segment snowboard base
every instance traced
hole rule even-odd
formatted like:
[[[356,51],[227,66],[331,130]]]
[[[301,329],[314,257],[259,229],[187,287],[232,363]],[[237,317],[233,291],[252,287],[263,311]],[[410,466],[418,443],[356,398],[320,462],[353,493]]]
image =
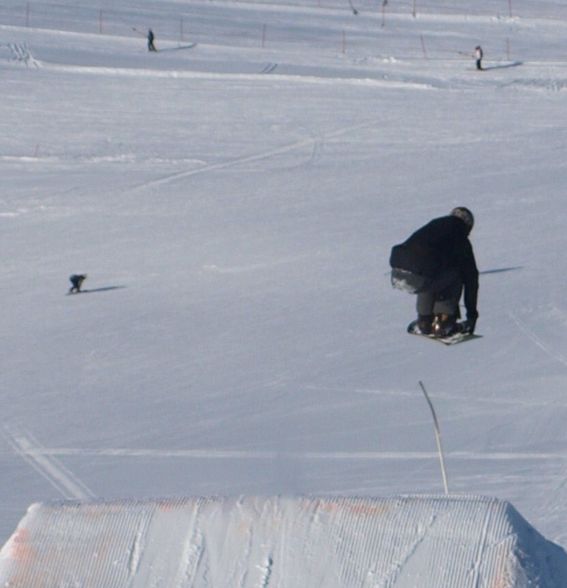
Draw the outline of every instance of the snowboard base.
[[[447,346],[453,345],[475,339],[482,338],[482,335],[466,333],[456,333],[447,337],[442,338],[424,334],[417,330],[417,321],[414,321],[408,326],[407,333],[441,343]]]

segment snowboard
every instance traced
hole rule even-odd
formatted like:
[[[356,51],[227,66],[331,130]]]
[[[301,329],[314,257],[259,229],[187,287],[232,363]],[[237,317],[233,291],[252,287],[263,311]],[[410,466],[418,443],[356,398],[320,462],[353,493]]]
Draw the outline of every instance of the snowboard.
[[[459,332],[444,338],[423,334],[417,330],[417,321],[413,321],[407,328],[407,333],[441,343],[448,346],[476,339],[483,337],[477,334],[465,333]]]

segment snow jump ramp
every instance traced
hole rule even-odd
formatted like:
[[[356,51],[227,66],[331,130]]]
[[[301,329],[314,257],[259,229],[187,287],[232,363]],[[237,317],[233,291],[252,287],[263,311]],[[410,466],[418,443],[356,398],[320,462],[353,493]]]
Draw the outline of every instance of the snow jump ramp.
[[[139,501],[89,502],[68,502],[32,505],[0,553],[0,586],[12,588],[183,588],[378,588],[528,588],[565,588],[567,584],[567,556],[563,549],[545,540],[509,503],[491,498],[454,496],[403,496],[387,498],[244,497],[236,498],[193,498]]]

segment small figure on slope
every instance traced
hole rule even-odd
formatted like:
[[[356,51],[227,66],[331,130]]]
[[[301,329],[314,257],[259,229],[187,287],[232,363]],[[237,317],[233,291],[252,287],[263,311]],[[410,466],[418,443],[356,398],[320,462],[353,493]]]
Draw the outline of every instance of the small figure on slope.
[[[417,295],[417,321],[412,322],[408,328],[409,332],[443,338],[459,333],[473,334],[478,316],[477,306],[478,288],[478,271],[472,246],[468,237],[474,225],[474,217],[470,210],[464,207],[457,207],[447,216],[434,219],[416,231],[403,243],[393,247],[390,258],[392,286]],[[457,322],[460,317],[459,302],[463,289],[466,312],[466,322]]]
[[[72,285],[69,291],[69,294],[80,293],[81,291],[82,284],[87,277],[87,274],[72,274],[69,279]]]
[[[157,51],[154,44],[155,36],[151,28],[150,30],[149,28],[147,36],[147,41],[148,51],[153,52]]]
[[[474,56],[476,61],[476,66],[477,70],[481,70],[483,69],[482,64],[483,55],[483,51],[480,45],[475,48]]]

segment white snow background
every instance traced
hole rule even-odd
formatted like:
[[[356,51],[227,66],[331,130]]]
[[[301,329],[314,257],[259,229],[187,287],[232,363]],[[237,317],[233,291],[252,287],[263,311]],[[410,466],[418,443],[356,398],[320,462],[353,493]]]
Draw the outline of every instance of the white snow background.
[[[74,0],[5,2],[0,7],[0,420],[0,544],[7,540],[30,503],[61,498],[133,498],[215,494],[312,494],[377,496],[443,492],[430,413],[417,381],[424,380],[440,419],[451,492],[494,496],[509,501],[547,538],[567,548],[567,233],[567,2],[557,0],[399,1],[358,3],[355,16],[345,0],[296,0],[292,3],[149,0],[122,2]],[[450,348],[405,334],[405,327],[414,317],[414,298],[389,287],[389,249],[432,218],[458,205],[470,206],[478,220],[472,238],[481,272],[478,331],[484,338]],[[70,273],[87,272],[86,294],[66,297]],[[485,50],[486,72],[475,72],[472,51],[479,42]],[[147,53],[144,32],[153,27],[159,53]]]

